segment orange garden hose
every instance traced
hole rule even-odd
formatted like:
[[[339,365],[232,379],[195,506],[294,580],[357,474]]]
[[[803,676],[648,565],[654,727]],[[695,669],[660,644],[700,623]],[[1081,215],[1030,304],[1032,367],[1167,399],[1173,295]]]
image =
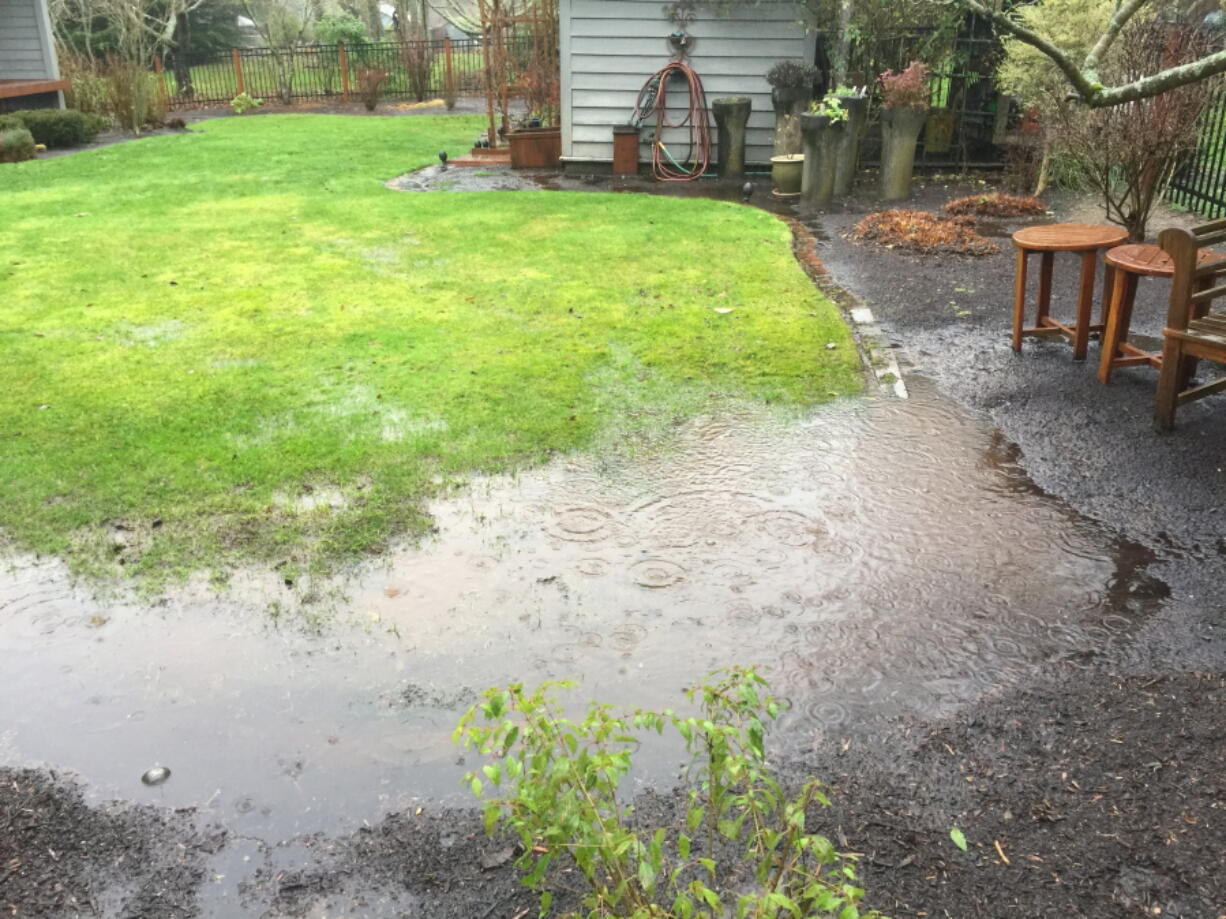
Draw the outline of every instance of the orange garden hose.
[[[634,113],[634,124],[643,124],[654,112],[656,120],[652,154],[653,175],[660,181],[691,181],[703,175],[710,166],[711,144],[709,117],[702,81],[696,71],[681,60],[674,60],[647,80],[639,94]],[[688,93],[688,105],[684,117],[678,122],[670,121],[668,115],[667,92],[670,80],[677,76],[685,80]],[[689,168],[674,158],[662,142],[665,128],[682,128],[689,127],[690,145],[685,161],[690,164]]]

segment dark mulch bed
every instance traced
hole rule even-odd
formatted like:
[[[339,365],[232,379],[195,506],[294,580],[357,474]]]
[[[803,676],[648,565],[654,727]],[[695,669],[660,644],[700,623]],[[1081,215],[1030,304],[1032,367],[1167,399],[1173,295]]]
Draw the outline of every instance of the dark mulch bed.
[[[130,919],[186,919],[198,914],[197,891],[205,877],[205,858],[224,844],[224,834],[199,832],[190,814],[124,804],[87,806],[79,787],[50,773],[31,769],[0,769],[0,915],[21,917],[121,916]]]
[[[852,844],[866,847],[866,880],[875,905],[897,917],[948,916],[964,917],[1049,916],[1109,917],[1154,916],[1212,919],[1226,913],[1226,878],[1221,870],[1226,849],[1226,679],[1221,674],[1118,678],[1102,674],[1068,689],[1040,689],[973,708],[948,724],[931,726],[907,768],[887,777],[857,768],[836,780],[837,816]],[[955,849],[948,835],[954,825],[971,841],[967,854]]]

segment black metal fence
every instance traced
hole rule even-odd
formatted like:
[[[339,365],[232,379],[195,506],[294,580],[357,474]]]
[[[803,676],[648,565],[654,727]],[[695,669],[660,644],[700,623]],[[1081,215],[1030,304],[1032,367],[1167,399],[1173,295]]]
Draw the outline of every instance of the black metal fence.
[[[364,72],[382,70],[388,74],[382,85],[382,96],[420,101],[445,96],[484,92],[484,55],[480,39],[416,41],[305,45],[287,48],[239,48],[206,59],[169,56],[158,64],[170,109],[223,104],[244,92],[255,98],[286,103],[342,97],[358,98]]]
[[[916,164],[930,168],[951,168],[994,167],[1003,165],[1005,158],[1003,143],[1010,116],[1008,101],[997,91],[993,77],[1001,56],[1001,44],[990,21],[970,14],[953,35],[938,35],[933,31],[912,31],[852,44],[848,64],[848,80],[856,85],[871,85],[879,73],[887,69],[900,70],[916,59],[932,62],[932,90],[930,115],[917,152]],[[879,154],[879,131],[868,130],[862,150],[865,161],[873,162]],[[819,33],[819,67],[833,56],[833,36]]]
[[[1226,216],[1226,92],[1223,92],[1204,115],[1198,150],[1177,168],[1168,191],[1168,201],[1210,219]]]

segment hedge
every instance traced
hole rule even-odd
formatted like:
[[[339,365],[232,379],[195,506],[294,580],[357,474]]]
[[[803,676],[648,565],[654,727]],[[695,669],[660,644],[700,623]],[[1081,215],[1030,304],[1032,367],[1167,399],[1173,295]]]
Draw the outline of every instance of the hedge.
[[[50,148],[59,148],[81,146],[93,140],[107,122],[97,116],[88,116],[73,109],[32,109],[19,110],[0,116],[0,129],[25,128],[33,136],[35,143],[43,144]]]

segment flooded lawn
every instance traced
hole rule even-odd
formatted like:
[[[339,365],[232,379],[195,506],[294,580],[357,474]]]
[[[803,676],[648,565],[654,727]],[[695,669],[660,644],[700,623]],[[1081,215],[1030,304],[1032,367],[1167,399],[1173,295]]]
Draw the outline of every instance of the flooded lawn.
[[[583,697],[630,705],[675,705],[679,689],[717,666],[760,663],[793,706],[776,744],[795,754],[826,739],[855,736],[899,715],[935,716],[1023,678],[1046,662],[1108,656],[1166,595],[1146,570],[1152,555],[1107,533],[1033,487],[999,438],[919,381],[910,381],[914,399],[837,403],[797,421],[714,407],[661,444],[612,458],[574,456],[523,476],[479,481],[463,497],[434,505],[438,536],[327,592],[313,606],[332,610],[319,630],[305,628],[284,584],[239,579],[225,596],[195,590],[151,608],[96,599],[69,584],[56,563],[20,561],[0,580],[0,649],[10,687],[0,751],[6,765],[50,765],[79,775],[92,795],[187,807],[239,834],[273,842],[301,834],[342,831],[425,801],[462,800],[452,726],[482,688],[513,679],[579,678]],[[172,770],[164,784],[145,786],[141,774],[157,764]],[[658,763],[652,778],[668,781],[668,764]]]
[[[832,779],[841,845],[864,848],[868,886],[893,915],[930,915],[935,902],[992,917],[1007,861],[955,861],[943,847],[952,822],[1043,869],[1043,880],[1010,880],[1030,914],[1119,915],[1122,906],[1187,917],[1217,895],[1204,870],[1220,849],[1211,776],[1225,740],[1212,715],[1223,692],[1212,533],[1189,516],[1197,541],[1169,523],[1194,502],[1182,471],[1210,449],[1203,439],[1101,441],[1103,426],[1088,421],[1051,428],[1055,414],[1093,412],[1063,354],[1039,352],[1048,400],[1033,425],[1017,424],[1033,369],[1004,351],[1004,256],[948,294],[908,261],[885,273],[838,239],[852,215],[806,219],[837,279],[865,300],[962,401],[984,407],[1027,448],[1027,472],[1002,429],[958,406],[924,377],[907,376],[908,399],[842,400],[801,415],[711,399],[704,413],[664,435],[628,439],[612,452],[573,454],[523,474],[480,479],[430,509],[437,532],[333,581],[287,580],[275,572],[240,571],[223,591],[195,583],[154,604],[98,596],[72,582],[59,562],[17,557],[0,575],[0,651],[10,692],[0,707],[0,762],[15,792],[0,801],[0,844],[20,800],[57,810],[38,849],[52,851],[80,825],[83,849],[111,839],[96,870],[94,914],[181,916],[454,916],[522,917],[530,906],[501,850],[487,848],[460,776],[471,766],[450,739],[456,720],[484,688],[511,680],[577,679],[576,704],[597,699],[620,707],[677,705],[681,690],[719,666],[757,664],[790,704],[770,746],[784,767]],[[740,199],[735,183],[662,190],[651,183],[429,168],[388,183],[401,191],[605,188]],[[669,789],[677,778],[677,750],[663,749],[638,760],[639,788]],[[1142,838],[1167,810],[1183,815],[1150,853],[1120,855],[1113,840]],[[84,803],[40,773],[15,770],[49,768],[80,779]],[[345,496],[324,491],[283,501],[337,506]],[[86,806],[114,800],[159,808],[138,812]],[[790,215],[757,184],[754,203]],[[944,342],[979,341],[974,361]],[[115,858],[141,867],[113,881]],[[932,886],[938,877],[957,886],[961,901]],[[1030,473],[1058,488],[1067,501],[1037,488]],[[1153,482],[1152,469],[1174,464],[1175,473]],[[56,863],[38,867],[58,885]]]

